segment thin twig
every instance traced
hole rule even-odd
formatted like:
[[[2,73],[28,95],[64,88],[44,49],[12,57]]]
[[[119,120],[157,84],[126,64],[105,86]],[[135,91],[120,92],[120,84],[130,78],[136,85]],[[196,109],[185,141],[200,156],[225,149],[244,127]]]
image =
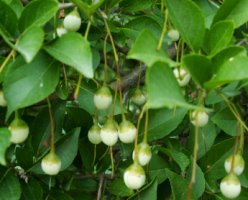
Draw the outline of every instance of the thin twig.
[[[59,5],[59,9],[62,10],[62,9],[71,8],[75,6],[73,3],[60,3]]]
[[[103,185],[104,183],[104,175],[103,173],[100,177],[98,189],[97,196],[97,200],[100,200],[101,198]]]

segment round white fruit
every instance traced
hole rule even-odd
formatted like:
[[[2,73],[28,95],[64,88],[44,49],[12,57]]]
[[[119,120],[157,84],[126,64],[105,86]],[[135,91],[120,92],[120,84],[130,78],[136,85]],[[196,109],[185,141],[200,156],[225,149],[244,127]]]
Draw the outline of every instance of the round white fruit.
[[[143,142],[139,144],[138,143],[137,151],[138,155],[137,159],[138,157],[138,163],[143,166],[147,165],[150,161],[152,157],[151,147],[147,144],[147,143]],[[133,160],[135,157],[135,149],[133,152]]]
[[[180,36],[179,32],[177,31],[179,30],[173,29],[172,29],[168,31],[168,35],[171,40],[174,41],[174,42],[179,40]]]
[[[11,136],[10,141],[15,144],[18,144],[24,142],[27,138],[29,134],[29,128],[26,122],[21,119],[17,118],[13,120],[9,126],[9,129],[11,133]]]
[[[94,103],[97,108],[101,110],[108,109],[112,102],[112,95],[108,87],[107,86],[103,86],[99,89],[98,89],[94,96]]]
[[[177,68],[173,70],[174,75],[176,78],[178,83],[181,87],[186,86],[189,82],[191,77],[190,75],[185,69],[181,68]]]
[[[63,27],[58,27],[56,28],[56,32],[58,36],[59,37],[60,37],[65,34],[67,33],[67,29],[66,29]]]
[[[140,106],[142,106],[146,101],[146,97],[144,93],[139,89],[136,89],[134,92],[134,93],[131,98],[132,102],[137,105]]]
[[[78,9],[74,9],[72,12],[67,15],[66,16],[64,19],[63,23],[64,27],[67,31],[71,31],[74,32],[79,30],[81,25],[81,18],[77,10]]]
[[[0,90],[0,106],[4,107],[8,104],[7,103],[5,99],[4,94],[2,90]]]
[[[88,137],[89,141],[93,144],[97,144],[101,143],[100,130],[101,130],[99,126],[96,124],[94,124],[90,129],[88,132]]]
[[[129,122],[131,121],[123,120],[125,121],[122,121],[119,127],[119,138],[121,142],[126,143],[130,143],[134,142],[136,136],[137,130],[133,123]]]
[[[223,195],[227,198],[233,199],[239,196],[239,195],[241,191],[241,185],[239,180],[237,176],[232,173],[231,173],[222,179],[222,180],[220,184],[220,189]]]
[[[138,164],[136,163],[134,163],[131,165],[125,170],[124,175],[124,180],[125,184],[128,188],[137,190],[138,189],[142,187],[145,183],[146,177],[144,169]]]
[[[231,171],[232,161],[233,163],[233,173],[237,175],[238,175],[242,174],[243,170],[244,172],[245,162],[243,158],[240,153],[239,153],[234,156],[232,155],[228,157],[225,161],[224,166],[227,173],[228,173]]]
[[[42,160],[41,163],[41,167],[44,172],[49,175],[57,175],[59,172],[61,168],[61,160],[58,155],[57,155],[53,152],[48,153]]]
[[[208,122],[209,121],[209,117],[207,113],[203,111],[196,110],[192,112],[191,115],[191,123],[195,126],[201,127],[205,126]]]
[[[112,146],[116,144],[118,140],[118,128],[115,121],[111,119],[109,119],[104,125],[101,129],[100,134],[101,141],[108,146]]]

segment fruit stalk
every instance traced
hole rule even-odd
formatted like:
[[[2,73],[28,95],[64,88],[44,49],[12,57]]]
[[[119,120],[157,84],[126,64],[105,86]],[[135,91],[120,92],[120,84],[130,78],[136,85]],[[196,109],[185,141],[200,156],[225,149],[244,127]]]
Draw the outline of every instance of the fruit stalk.
[[[55,130],[53,112],[52,114],[51,104],[49,98],[47,98],[48,110],[49,110],[50,124],[50,146],[51,150],[50,151],[54,153],[55,153],[55,143],[54,145],[55,141],[54,130]]]
[[[143,108],[144,109],[142,109],[137,122],[137,133],[135,138],[134,153],[134,163],[138,163],[138,136],[140,124],[141,120],[146,109],[145,105]]]
[[[79,77],[76,88],[74,94],[74,99],[77,99],[80,87],[82,80],[83,75],[82,75],[80,72]],[[89,17],[89,22],[88,20],[87,26],[84,37],[85,37],[86,41],[87,40],[89,33],[91,25],[91,17]]]
[[[165,15],[164,18],[164,23],[161,35],[157,48],[157,50],[160,50],[162,46],[163,42],[167,29],[168,14],[167,10],[165,10],[164,15]]]

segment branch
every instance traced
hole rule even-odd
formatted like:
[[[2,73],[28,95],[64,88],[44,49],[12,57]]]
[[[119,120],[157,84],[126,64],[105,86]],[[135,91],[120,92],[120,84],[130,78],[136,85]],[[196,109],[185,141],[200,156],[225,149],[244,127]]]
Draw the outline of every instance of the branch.
[[[101,174],[98,188],[97,196],[97,200],[101,200],[102,192],[103,185],[104,183],[104,174]]]
[[[62,10],[62,9],[71,8],[75,6],[73,3],[60,3],[59,5],[59,9]]]
[[[134,68],[134,70],[130,72],[130,73],[126,75],[121,78],[121,82],[120,87],[124,90],[128,88],[137,84],[138,78],[140,74],[141,80],[142,83],[144,80],[145,73],[146,69],[146,66],[144,65],[140,66],[142,67],[137,66],[139,67]],[[176,50],[174,46],[170,46],[167,51],[169,57],[172,58],[176,56]],[[114,90],[115,90],[117,82],[118,81],[111,82],[109,86]]]

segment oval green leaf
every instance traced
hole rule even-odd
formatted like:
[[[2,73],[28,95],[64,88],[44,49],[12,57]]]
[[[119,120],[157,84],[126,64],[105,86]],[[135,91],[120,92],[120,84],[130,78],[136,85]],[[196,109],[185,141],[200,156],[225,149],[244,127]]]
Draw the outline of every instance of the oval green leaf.
[[[172,108],[177,106],[182,107],[190,108],[194,107],[192,106],[186,102],[183,96],[181,89],[178,84],[176,79],[173,74],[172,70],[167,64],[159,62],[156,62],[152,67],[148,68],[146,79],[147,88],[148,96],[148,107],[151,108],[158,108],[165,107]]]
[[[24,64],[15,69],[9,73],[5,79],[3,87],[6,99],[8,103],[8,110],[6,118],[8,118],[12,112],[18,109],[31,105],[40,101],[45,98],[54,91],[58,82],[59,76],[59,70],[58,63],[53,59],[44,53],[42,52],[38,54],[32,62],[28,64]]]
[[[88,78],[93,78],[93,70],[92,53],[91,51],[89,42],[82,36],[78,33],[67,33],[60,38],[49,45],[45,47],[45,50],[52,56],[56,59],[74,68]]]

